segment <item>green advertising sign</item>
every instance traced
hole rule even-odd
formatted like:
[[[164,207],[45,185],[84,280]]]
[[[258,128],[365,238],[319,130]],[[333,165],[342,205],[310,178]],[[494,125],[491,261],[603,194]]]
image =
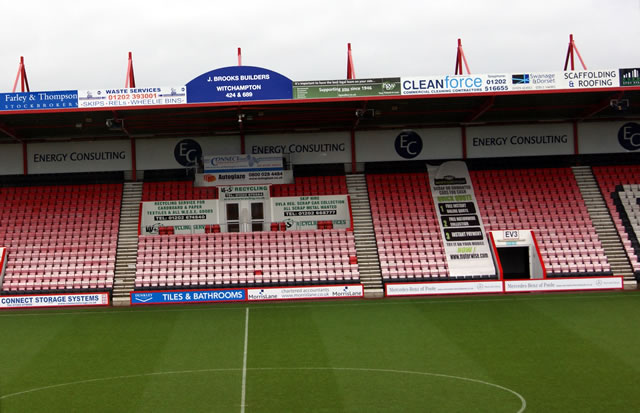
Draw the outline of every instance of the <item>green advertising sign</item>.
[[[367,97],[378,96],[401,95],[401,89],[400,78],[377,78],[379,79],[327,80],[293,82],[293,99],[347,98],[350,97]]]

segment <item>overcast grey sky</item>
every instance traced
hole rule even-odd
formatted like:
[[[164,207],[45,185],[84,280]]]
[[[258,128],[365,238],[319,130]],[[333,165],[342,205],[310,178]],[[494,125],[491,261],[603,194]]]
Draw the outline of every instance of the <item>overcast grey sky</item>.
[[[367,0],[284,1],[116,0],[0,0],[0,14],[3,18],[0,27],[0,91],[11,91],[17,72],[19,57],[24,55],[31,90],[95,89],[124,86],[128,50],[133,52],[137,86],[163,86],[182,85],[198,75],[213,69],[236,64],[236,47],[243,47],[243,64],[268,68],[296,80],[338,79],[346,77],[346,43],[352,43],[356,74],[358,78],[391,76],[453,74],[457,39],[461,38],[472,73],[490,73],[562,70],[570,32],[574,34],[577,45],[589,69],[629,67],[640,67],[640,0],[545,0],[531,1],[507,0],[387,1]]]

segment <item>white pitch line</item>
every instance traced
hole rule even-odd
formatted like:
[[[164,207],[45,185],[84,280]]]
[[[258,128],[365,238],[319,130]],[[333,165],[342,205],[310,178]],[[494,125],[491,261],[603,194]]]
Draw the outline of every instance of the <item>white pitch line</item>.
[[[248,343],[248,337],[249,315],[249,309],[247,306],[246,311],[245,323],[244,342],[243,360],[242,377],[241,405],[240,413],[245,413],[246,399],[246,385],[247,365]]]

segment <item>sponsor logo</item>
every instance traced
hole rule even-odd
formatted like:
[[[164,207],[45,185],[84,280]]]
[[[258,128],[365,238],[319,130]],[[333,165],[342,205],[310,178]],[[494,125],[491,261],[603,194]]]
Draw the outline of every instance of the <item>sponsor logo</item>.
[[[395,149],[398,155],[406,159],[412,159],[418,156],[421,152],[423,148],[423,143],[421,138],[416,132],[412,131],[403,131],[396,137],[395,142]]]
[[[174,150],[174,156],[177,162],[181,165],[186,167],[195,166],[197,161],[202,157],[202,149],[199,143],[191,139],[186,139],[179,141]]]
[[[512,84],[529,84],[530,82],[530,75],[528,74],[513,74],[512,77]]]
[[[621,146],[626,149],[630,151],[634,151],[640,149],[640,124],[634,122],[630,122],[625,124],[619,129],[618,134],[618,140]]]
[[[640,68],[631,68],[629,69],[620,69],[620,86],[640,86]]]
[[[396,88],[397,84],[398,83],[384,82],[382,84],[382,89],[385,91],[392,91]]]
[[[153,295],[149,293],[139,293],[134,295],[134,299],[137,301],[142,302],[148,302],[153,299]]]

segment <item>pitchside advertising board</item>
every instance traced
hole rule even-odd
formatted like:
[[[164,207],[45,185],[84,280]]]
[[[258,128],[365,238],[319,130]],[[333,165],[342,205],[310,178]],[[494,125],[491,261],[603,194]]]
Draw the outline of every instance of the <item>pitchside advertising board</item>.
[[[579,153],[584,154],[615,153],[625,153],[640,152],[640,121],[636,120],[632,121],[592,122],[578,124],[579,144]]]
[[[335,285],[300,287],[274,287],[239,289],[182,290],[170,291],[148,291],[131,292],[130,297],[131,305],[174,304],[254,301],[296,300],[307,299],[332,299],[359,298],[363,297],[363,286],[359,284],[352,284],[348,285]]]
[[[218,215],[218,200],[178,200],[172,201],[142,202],[140,222],[140,235],[158,235],[160,227],[164,227],[173,226],[175,234],[182,234],[201,233],[205,232],[205,225],[215,224],[219,222]]]
[[[466,145],[468,158],[514,157],[524,156],[568,155],[574,153],[574,145],[573,126],[568,123],[557,124],[513,125],[478,127],[468,127],[466,132],[467,140]]]
[[[345,195],[337,195],[333,196],[312,196],[290,197],[279,197],[271,199],[272,222],[285,222],[287,230],[305,230],[316,229],[319,221],[331,221],[334,228],[340,228],[344,229],[351,228],[351,218],[349,201],[349,197]]]
[[[122,171],[131,169],[131,143],[127,140],[113,141],[41,143],[27,144],[27,166],[30,174],[89,172],[98,171]]]
[[[496,272],[491,252],[477,204],[472,184],[466,164],[461,161],[450,161],[437,166],[428,165],[429,181],[441,231],[447,263],[451,277],[480,276],[495,276]]]
[[[554,279],[530,280],[478,281],[461,281],[418,283],[386,283],[385,288],[385,296],[389,297],[410,296],[444,295],[467,294],[527,293],[532,292],[571,291],[606,290],[623,290],[623,277],[612,276],[607,277],[562,278]]]
[[[0,309],[38,308],[49,307],[74,307],[97,306],[109,306],[109,293],[104,292],[98,293],[63,294],[39,295],[22,295],[0,296]]]
[[[570,278],[535,280],[504,280],[505,292],[509,293],[526,292],[561,291],[601,290],[610,290],[623,289],[623,277],[613,276],[608,277],[598,277]]]
[[[385,286],[385,296],[413,296],[436,295],[469,294],[480,294],[503,293],[503,285],[502,281],[495,281],[460,281],[442,282],[420,283],[387,283]]]
[[[462,158],[461,128],[433,128],[431,129],[418,129],[367,131],[358,131],[355,136],[356,158],[358,162],[395,161],[439,159],[457,159]]]

